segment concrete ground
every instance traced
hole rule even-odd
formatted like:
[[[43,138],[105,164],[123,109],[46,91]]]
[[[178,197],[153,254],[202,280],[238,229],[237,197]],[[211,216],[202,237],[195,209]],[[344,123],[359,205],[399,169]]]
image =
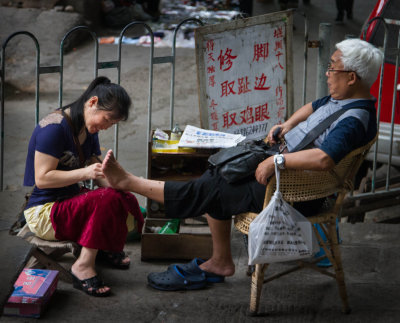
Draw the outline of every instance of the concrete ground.
[[[246,274],[247,255],[240,234],[233,230],[232,247],[237,272],[224,283],[210,286],[203,290],[187,292],[161,292],[148,287],[146,283],[147,273],[155,271],[164,271],[170,262],[164,261],[145,262],[140,260],[140,242],[127,242],[126,249],[132,260],[131,268],[126,271],[112,269],[99,265],[98,272],[113,289],[112,297],[100,299],[87,296],[64,282],[60,282],[57,290],[41,320],[45,322],[84,322],[88,321],[121,322],[265,322],[398,322],[400,318],[400,300],[399,243],[400,226],[393,224],[359,223],[355,224],[341,223],[340,228],[342,243],[341,247],[349,300],[352,311],[350,315],[342,315],[340,300],[335,282],[331,278],[308,271],[293,274],[264,286],[260,307],[261,317],[250,317],[246,315],[249,302],[250,279]],[[4,191],[0,192],[1,274],[0,288],[4,295],[18,271],[18,265],[29,250],[16,242],[17,238],[8,236],[7,232],[22,202],[26,189],[21,186],[27,145],[34,122],[34,96],[21,90],[28,90],[35,78],[25,73],[18,73],[21,69],[15,68],[17,77],[10,74],[11,86],[7,86],[6,101],[5,158]],[[145,176],[146,163],[147,102],[148,94],[148,48],[128,46],[123,49],[123,65],[121,83],[131,94],[134,101],[134,110],[128,121],[120,125],[119,148],[119,160],[129,171]],[[331,48],[347,34],[358,35],[362,26],[376,0],[354,0],[354,21],[345,21],[345,25],[334,25],[336,10],[334,1],[311,0],[311,4],[305,7],[300,0],[299,8],[305,12],[309,20],[310,40],[317,39],[319,23],[332,23],[332,37]],[[177,49],[175,105],[175,119],[182,125],[189,124],[199,126],[195,54],[193,49]],[[61,16],[54,17],[48,13],[41,13],[41,19],[32,18],[33,10],[12,12],[14,19],[10,22],[0,18],[0,41],[4,41],[6,35],[17,30],[32,28],[47,42],[50,34],[59,42],[65,32],[74,26],[66,24]],[[93,54],[93,45],[84,43],[65,56],[64,103],[68,102],[78,95],[93,76],[91,61]],[[169,92],[170,66],[165,65],[156,67],[153,100],[153,127],[169,128]],[[40,116],[45,115],[57,105],[58,80],[54,75],[41,76]],[[294,68],[295,84],[301,84],[302,64],[298,63],[303,57],[303,18],[296,14],[294,36]],[[311,50],[307,91],[307,102],[315,98],[315,64],[316,50]],[[254,1],[254,15],[264,14],[276,10],[273,0]],[[113,60],[117,53],[116,45],[101,45],[100,50],[100,61]],[[49,64],[57,64],[57,56],[49,46],[44,45],[42,49],[42,60]],[[106,150],[113,147],[113,131],[107,131],[101,135],[102,148]],[[37,320],[1,316],[0,322],[33,322]],[[295,86],[295,106],[300,106],[301,86]],[[16,248],[26,250],[18,260],[10,256]],[[288,267],[288,264],[270,265],[267,273]],[[154,51],[156,56],[170,55],[170,49],[165,48]],[[104,69],[101,73],[115,80],[116,72]],[[66,256],[61,260],[68,268],[73,262],[72,257]],[[33,65],[26,57],[21,61],[28,71]],[[9,14],[6,8],[0,7],[0,16]],[[111,34],[111,30],[100,30],[99,34]],[[144,198],[138,197],[140,204],[144,206]],[[50,24],[54,33],[47,33]],[[62,27],[56,22],[63,21]]]
[[[148,272],[164,271],[170,262],[140,262],[140,243],[128,243],[126,249],[133,260],[130,270],[124,271],[98,266],[99,273],[113,289],[112,297],[102,299],[87,296],[64,282],[59,282],[58,289],[40,320],[44,322],[182,322],[334,322],[377,322],[394,323],[400,320],[399,292],[400,283],[398,250],[400,246],[398,226],[389,224],[359,224],[341,224],[340,230],[343,243],[341,247],[351,314],[346,315],[341,312],[341,303],[335,281],[329,277],[307,270],[290,275],[265,285],[262,293],[260,307],[261,317],[247,317],[250,291],[250,278],[246,274],[247,259],[241,236],[235,231],[232,240],[232,246],[236,270],[234,277],[227,278],[225,283],[212,285],[202,290],[183,292],[166,292],[154,290],[145,283]],[[0,322],[35,322],[36,320],[2,316]],[[288,264],[271,264],[266,273],[273,273],[280,269],[290,268]],[[2,248],[14,248],[15,241],[2,239]],[[73,259],[65,257],[63,263],[67,266],[72,265]]]

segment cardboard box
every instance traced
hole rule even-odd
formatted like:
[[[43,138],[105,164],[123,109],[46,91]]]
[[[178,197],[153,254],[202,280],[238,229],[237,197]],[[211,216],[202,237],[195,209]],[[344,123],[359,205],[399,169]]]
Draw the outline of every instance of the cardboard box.
[[[19,276],[14,285],[14,290],[4,307],[3,315],[39,318],[44,309],[57,287],[58,279],[58,271],[52,270],[30,269],[24,269]]]
[[[204,259],[209,259],[212,254],[212,241],[209,227],[205,225],[194,226],[186,226],[181,224],[176,234],[162,234],[156,233],[149,229],[152,227],[161,228],[169,219],[164,219],[146,218],[141,241],[141,261],[166,259],[171,260],[190,260],[196,257]]]

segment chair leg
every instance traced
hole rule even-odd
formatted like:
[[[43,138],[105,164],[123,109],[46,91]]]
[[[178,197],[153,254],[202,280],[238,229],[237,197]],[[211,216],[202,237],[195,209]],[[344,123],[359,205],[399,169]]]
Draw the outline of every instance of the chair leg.
[[[255,269],[255,265],[248,265],[248,267],[246,273],[247,276],[251,276],[254,273]],[[246,234],[244,234],[242,235],[246,251],[247,251],[247,256],[248,254],[248,235]]]
[[[342,312],[346,314],[350,313],[351,310],[348,304],[348,299],[347,294],[344,277],[344,274],[339,246],[338,241],[336,229],[336,225],[330,223],[329,228],[329,233],[331,240],[331,250],[334,261],[333,264],[336,276],[336,281],[338,286],[339,294],[341,298],[342,304]]]
[[[58,263],[49,257],[48,255],[38,248],[35,248],[32,253],[33,256],[44,266],[50,270],[55,270],[59,271],[60,276],[61,277],[59,278],[68,283],[72,283],[72,277],[70,273],[63,267]]]
[[[253,316],[257,315],[259,307],[259,305],[261,294],[264,278],[264,273],[266,269],[268,266],[268,264],[256,264],[255,267],[255,271],[252,275],[251,289],[250,304],[249,313],[252,317]]]

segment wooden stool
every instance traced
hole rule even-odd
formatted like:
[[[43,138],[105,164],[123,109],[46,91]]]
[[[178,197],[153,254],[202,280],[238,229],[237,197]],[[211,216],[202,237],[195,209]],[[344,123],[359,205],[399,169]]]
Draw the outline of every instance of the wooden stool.
[[[78,256],[80,251],[80,247],[77,243],[69,241],[50,241],[39,238],[32,233],[29,228],[27,224],[26,224],[19,232],[17,236],[32,244],[34,248],[32,252],[32,256],[43,266],[47,269],[54,270],[58,270],[60,275],[60,279],[61,279],[67,282],[72,283],[72,277],[69,271],[66,269],[55,260],[56,256],[60,256],[70,251],[74,256]],[[27,267],[31,267],[34,263],[31,261],[27,263]]]

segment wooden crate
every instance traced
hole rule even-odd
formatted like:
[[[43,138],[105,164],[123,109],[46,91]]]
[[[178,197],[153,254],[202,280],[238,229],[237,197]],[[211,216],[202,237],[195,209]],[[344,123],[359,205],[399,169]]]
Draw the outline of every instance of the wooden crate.
[[[161,227],[169,220],[165,219],[146,218],[145,222],[144,231],[142,235],[141,246],[141,260],[158,260],[163,259],[190,260],[196,257],[207,259],[211,257],[212,253],[212,241],[209,227],[205,225],[185,225],[182,220],[178,232],[175,234],[160,234],[151,232],[151,227]]]
[[[204,218],[200,221],[190,219],[182,220],[177,234],[160,234],[151,232],[150,227],[162,227],[168,220],[165,216],[163,205],[147,199],[147,218],[145,221],[141,243],[141,260],[172,259],[177,259],[188,260],[198,257],[206,259],[210,258],[212,254],[212,241],[210,232],[207,223]],[[217,151],[217,149],[196,149],[190,152],[183,152],[163,153],[152,151],[152,142],[150,142],[148,159],[149,179],[165,181],[171,180],[176,181],[186,181],[200,176],[207,169],[209,156]],[[169,135],[170,131],[165,130]]]

